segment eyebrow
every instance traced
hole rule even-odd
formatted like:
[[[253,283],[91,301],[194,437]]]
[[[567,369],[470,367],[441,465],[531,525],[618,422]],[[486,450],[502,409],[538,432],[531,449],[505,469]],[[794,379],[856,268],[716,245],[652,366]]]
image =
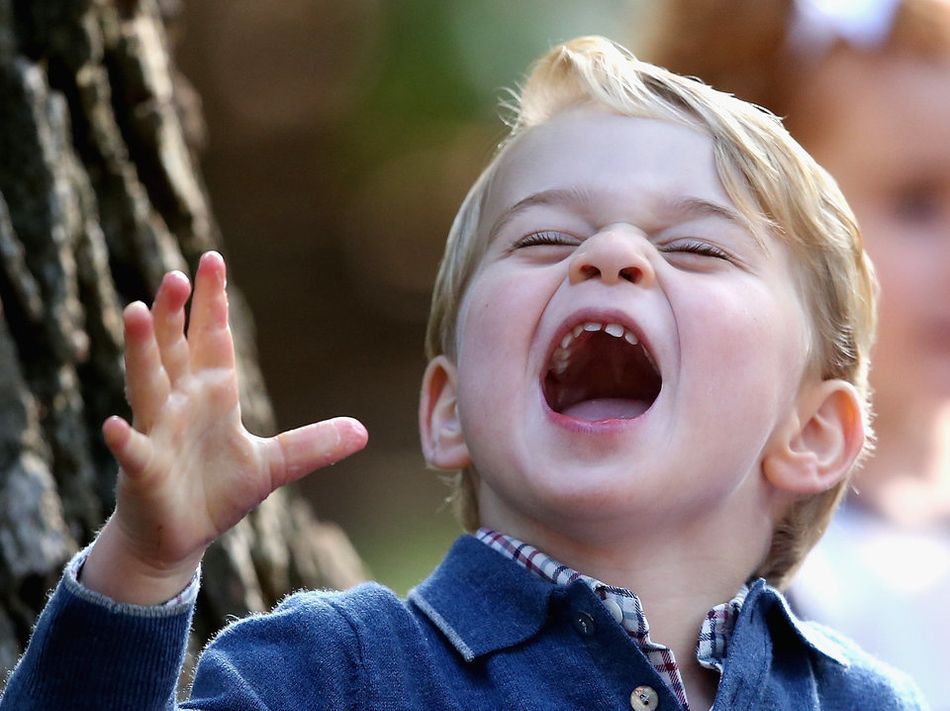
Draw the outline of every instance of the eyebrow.
[[[726,220],[739,228],[750,236],[755,246],[762,252],[768,252],[767,245],[752,219],[731,207],[715,202],[695,197],[690,197],[676,200],[668,204],[668,208],[675,213],[688,217],[718,217]]]
[[[588,206],[591,202],[591,195],[589,191],[575,187],[544,190],[527,196],[502,212],[488,233],[488,239],[489,243],[493,241],[504,226],[514,219],[518,214],[532,207],[543,205],[562,204],[566,203],[575,205]]]
[[[502,228],[516,217],[520,213],[534,206],[557,204],[569,204],[587,208],[593,201],[591,191],[576,187],[544,190],[527,196],[502,212],[489,231],[489,242],[493,241]],[[666,200],[661,203],[661,212],[689,218],[708,217],[717,217],[728,221],[748,232],[752,233],[754,240],[758,245],[759,241],[748,219],[731,207],[720,203],[697,197],[686,197],[672,200]]]
[[[723,204],[695,197],[688,197],[669,202],[664,206],[672,213],[689,217],[720,217],[736,224],[744,229],[748,229],[748,220],[737,211]]]

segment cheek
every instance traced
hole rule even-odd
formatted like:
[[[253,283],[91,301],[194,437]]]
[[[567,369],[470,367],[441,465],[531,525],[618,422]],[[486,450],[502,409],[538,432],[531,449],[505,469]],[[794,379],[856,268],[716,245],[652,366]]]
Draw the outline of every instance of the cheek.
[[[788,331],[787,325],[776,329],[777,320],[787,320],[789,316],[785,312],[791,310],[772,294],[762,292],[756,293],[748,291],[737,293],[731,290],[721,290],[721,293],[708,293],[698,295],[689,311],[689,318],[694,321],[695,331],[708,331],[709,345],[713,355],[738,357],[750,360],[757,360],[775,351],[780,341],[791,340],[783,337]]]
[[[524,304],[525,296],[515,285],[489,276],[484,276],[474,283],[460,312],[458,365],[459,375],[459,401],[461,410],[476,417],[482,417],[476,411],[499,411],[504,399],[517,382],[525,362],[524,344],[531,330],[524,313],[529,309]]]
[[[505,351],[513,346],[513,334],[517,326],[515,319],[518,309],[509,308],[513,299],[519,298],[516,290],[508,288],[497,279],[485,277],[474,284],[460,312],[459,325],[460,338],[458,360],[468,371],[474,368],[485,371],[485,364],[495,359],[503,359],[507,355]]]
[[[794,294],[777,294],[763,290],[723,290],[723,293],[699,295],[688,310],[689,328],[680,328],[681,334],[694,334],[691,341],[682,343],[683,358],[690,354],[702,361],[697,368],[683,368],[688,373],[696,373],[708,384],[706,390],[725,401],[730,400],[745,404],[752,400],[765,403],[770,392],[777,397],[784,397],[786,383],[795,382],[804,367],[807,340],[802,309]]]

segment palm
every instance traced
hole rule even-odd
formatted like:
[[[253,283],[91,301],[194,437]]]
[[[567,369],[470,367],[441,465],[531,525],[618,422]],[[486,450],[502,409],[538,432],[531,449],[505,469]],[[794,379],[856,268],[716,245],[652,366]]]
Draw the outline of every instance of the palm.
[[[271,481],[265,481],[260,441],[255,441],[241,424],[238,402],[228,391],[235,390],[233,372],[219,371],[194,373],[177,383],[157,421],[146,434],[153,456],[141,472],[125,471],[120,479],[119,503],[133,508],[137,531],[129,531],[137,537],[145,536],[159,524],[172,534],[164,537],[165,550],[160,554],[174,560],[192,555],[196,546],[205,545],[229,529],[250,509],[260,503],[272,490]]]
[[[362,448],[366,433],[357,422],[341,418],[308,426],[267,439],[248,434],[241,422],[233,345],[227,319],[224,264],[218,255],[210,254],[203,258],[197,274],[187,338],[183,329],[189,285],[183,274],[167,274],[150,312],[141,304],[132,304],[125,313],[127,389],[134,416],[133,426],[113,417],[104,426],[106,440],[120,464],[116,518],[128,543],[141,559],[156,567],[167,566],[198,558],[209,543],[229,529],[277,487]]]

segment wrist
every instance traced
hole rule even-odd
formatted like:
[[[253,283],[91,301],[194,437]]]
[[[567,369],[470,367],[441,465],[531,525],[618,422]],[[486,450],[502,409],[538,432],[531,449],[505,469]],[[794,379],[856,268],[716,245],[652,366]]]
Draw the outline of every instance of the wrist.
[[[82,568],[80,579],[82,585],[117,602],[145,606],[162,604],[178,595],[190,584],[200,564],[201,556],[172,564],[158,565],[151,561],[143,559],[123,538],[114,520],[110,518],[97,537]]]

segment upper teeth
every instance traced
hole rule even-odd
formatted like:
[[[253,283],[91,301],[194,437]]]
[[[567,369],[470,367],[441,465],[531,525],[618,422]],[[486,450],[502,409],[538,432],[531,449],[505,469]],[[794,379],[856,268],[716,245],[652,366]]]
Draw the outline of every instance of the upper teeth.
[[[640,342],[635,334],[618,323],[606,323],[589,321],[576,326],[563,337],[558,348],[553,353],[554,370],[558,375],[566,371],[570,360],[572,347],[575,341],[581,333],[602,331],[616,338],[622,338],[632,345],[636,345]]]

